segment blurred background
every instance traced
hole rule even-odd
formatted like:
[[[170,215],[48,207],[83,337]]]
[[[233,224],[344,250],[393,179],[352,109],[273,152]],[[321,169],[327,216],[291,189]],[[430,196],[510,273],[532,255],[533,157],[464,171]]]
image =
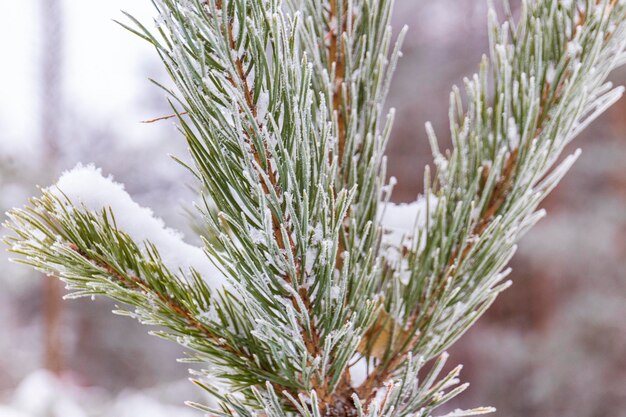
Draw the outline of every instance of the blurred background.
[[[501,296],[489,312],[452,349],[451,363],[464,363],[463,380],[472,384],[449,408],[494,405],[499,415],[513,417],[562,417],[626,416],[626,103],[623,99],[590,127],[573,145],[583,148],[582,156],[562,183],[543,204],[549,214],[525,237],[512,264],[514,285]],[[52,184],[62,171],[81,163],[94,163],[123,183],[139,203],[150,207],[170,225],[191,235],[182,207],[193,199],[192,177],[166,155],[185,156],[185,146],[172,121],[139,123],[171,112],[162,92],[147,80],[168,81],[152,48],[111,21],[123,18],[122,8],[147,23],[153,18],[151,3],[145,0],[22,0],[0,3],[0,44],[3,58],[0,67],[0,210],[21,205],[42,186]],[[147,335],[147,329],[130,319],[111,315],[114,305],[106,300],[60,301],[65,290],[53,280],[9,262],[1,255],[0,264],[0,417],[181,416],[200,415],[182,406],[182,400],[198,399],[200,392],[187,382],[187,365],[175,362],[182,354],[177,346]],[[410,29],[388,103],[397,109],[396,125],[388,151],[389,174],[398,178],[394,200],[413,201],[422,188],[423,167],[432,161],[423,126],[430,119],[442,139],[447,136],[447,103],[450,87],[475,72],[481,55],[486,49],[486,0],[396,0],[394,26],[410,25]],[[626,70],[613,74],[615,83],[626,83]]]

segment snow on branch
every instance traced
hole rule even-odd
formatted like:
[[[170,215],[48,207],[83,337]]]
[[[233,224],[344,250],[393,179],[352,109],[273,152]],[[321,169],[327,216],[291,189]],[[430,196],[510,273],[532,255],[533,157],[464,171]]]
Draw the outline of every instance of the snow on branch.
[[[187,272],[191,269],[196,270],[210,287],[216,289],[221,287],[226,283],[223,274],[216,268],[211,260],[202,248],[184,242],[182,233],[173,229],[166,227],[162,219],[155,216],[152,210],[141,206],[135,202],[125,189],[123,184],[114,181],[111,176],[103,176],[101,169],[91,165],[78,164],[75,168],[63,173],[55,185],[46,190],[61,200],[67,199],[73,206],[82,207],[97,214],[104,209],[109,209],[113,214],[118,228],[129,235],[136,243],[147,242],[152,243],[158,251],[164,264],[173,272],[179,270]]]
[[[381,207],[380,223],[384,230],[383,239],[383,245],[396,248],[400,250],[402,245],[410,246],[411,241],[414,235],[425,229],[429,220],[432,216],[437,207],[438,199],[435,195],[429,194],[428,198],[421,195],[415,201],[408,203],[401,203],[397,204],[390,202]],[[421,239],[419,243],[418,251],[423,250],[426,242],[425,239]]]

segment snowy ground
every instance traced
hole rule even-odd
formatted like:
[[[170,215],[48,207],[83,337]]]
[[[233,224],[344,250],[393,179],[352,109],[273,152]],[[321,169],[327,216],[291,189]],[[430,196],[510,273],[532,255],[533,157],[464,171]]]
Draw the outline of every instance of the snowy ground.
[[[13,393],[4,403],[0,400],[0,416],[5,417],[135,417],[139,416],[162,417],[191,417],[199,415],[193,409],[181,405],[182,401],[176,403],[172,400],[181,390],[177,383],[155,389],[142,391],[124,391],[116,396],[111,396],[103,389],[78,387],[70,378],[58,378],[44,370],[38,370],[29,375],[24,379]],[[180,382],[186,385],[186,380]]]

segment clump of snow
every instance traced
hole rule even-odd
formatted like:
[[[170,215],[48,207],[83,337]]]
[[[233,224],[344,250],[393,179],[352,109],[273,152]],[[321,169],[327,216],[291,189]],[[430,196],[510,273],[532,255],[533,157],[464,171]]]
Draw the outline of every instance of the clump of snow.
[[[259,96],[256,104],[257,116],[257,120],[260,124],[264,122],[267,115],[270,102],[270,98],[268,92],[262,91]]]
[[[583,49],[581,44],[580,44],[578,40],[575,39],[567,43],[567,50],[568,54],[572,57],[576,57],[581,53]]]
[[[267,239],[267,237],[264,231],[251,227],[249,227],[249,233],[254,243],[259,244],[265,243]]]
[[[427,224],[437,208],[438,200],[436,196],[431,195],[427,198],[421,195],[415,202],[398,204],[390,203],[382,205],[382,214],[380,218],[380,223],[383,230],[382,243],[382,255],[386,262],[395,269],[400,282],[407,284],[413,272],[409,268],[407,259],[403,256],[407,249],[420,253],[425,249],[427,237],[426,232]]]
[[[438,200],[436,196],[429,195],[429,197],[419,196],[415,202],[395,204],[390,202],[382,206],[382,214],[380,217],[380,222],[383,229],[383,245],[396,247],[400,247],[403,243],[406,245],[415,232],[426,228],[428,218],[432,216],[437,206]],[[424,248],[425,242],[423,238],[420,243],[420,250]]]
[[[114,181],[111,176],[103,176],[101,170],[92,165],[83,166],[79,164],[74,169],[64,172],[54,187],[49,187],[48,191],[62,200],[67,197],[74,206],[82,206],[91,211],[97,213],[106,208],[110,208],[114,215],[118,227],[132,238],[137,243],[149,241],[156,247],[165,265],[172,271],[181,270],[186,273],[192,268],[200,273],[209,286],[215,289],[221,288],[225,283],[225,279],[220,271],[216,268],[202,248],[191,245],[183,241],[183,235],[179,232],[165,226],[163,220],[155,216],[151,209],[138,205],[125,190],[123,185]]]
[[[518,149],[520,141],[520,137],[517,125],[514,118],[510,117],[508,121],[507,137],[510,149]]]
[[[448,166],[448,161],[446,157],[442,154],[441,153],[437,153],[434,157],[434,163],[437,168],[441,174],[445,174],[447,170]]]
[[[367,360],[364,356],[351,366],[349,370],[350,372],[351,383],[351,387],[356,388],[360,387],[366,379],[368,375],[368,365]]]
[[[307,250],[306,254],[305,263],[305,271],[307,276],[311,276],[313,271],[313,268],[317,265],[321,263],[322,262],[318,262],[319,249],[309,247]]]
[[[324,236],[323,228],[321,223],[317,223],[313,229],[313,235],[312,233],[311,243],[314,244],[320,243]]]
[[[335,300],[339,298],[341,294],[341,289],[339,286],[335,285],[333,285],[330,289],[330,293],[331,299]]]

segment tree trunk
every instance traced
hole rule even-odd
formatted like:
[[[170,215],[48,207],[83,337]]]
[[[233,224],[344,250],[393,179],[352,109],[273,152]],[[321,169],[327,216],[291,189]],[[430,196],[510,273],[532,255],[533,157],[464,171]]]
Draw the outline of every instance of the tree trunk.
[[[45,175],[54,171],[58,163],[58,153],[61,130],[61,117],[63,105],[62,95],[62,64],[63,60],[62,43],[62,7],[61,0],[44,0],[40,1],[41,13],[42,38],[41,63],[41,118],[40,122],[42,145],[44,152],[42,160]],[[54,277],[45,277],[43,282],[44,342],[44,361],[46,369],[58,375],[62,369],[62,338],[60,333],[62,306],[62,283]]]

